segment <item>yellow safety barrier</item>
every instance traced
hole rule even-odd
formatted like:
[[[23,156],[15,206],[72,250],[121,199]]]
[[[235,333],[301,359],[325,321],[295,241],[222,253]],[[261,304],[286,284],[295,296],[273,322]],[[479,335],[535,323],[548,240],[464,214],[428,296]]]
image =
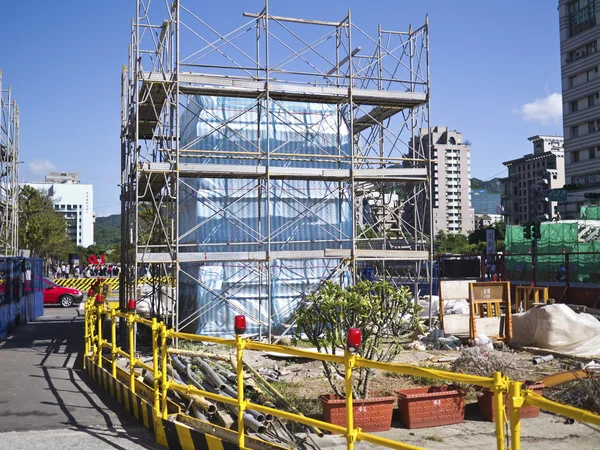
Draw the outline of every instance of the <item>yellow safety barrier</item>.
[[[113,291],[117,291],[119,287],[120,282],[118,277],[95,277],[91,278],[59,278],[51,280],[56,284],[64,287],[68,287],[85,291],[89,290],[93,283],[99,278],[103,278],[105,283],[109,285]],[[138,284],[167,284],[173,287],[174,283],[174,277],[156,277],[154,278],[138,278]]]
[[[354,428],[352,385],[352,373],[355,368],[365,367],[402,374],[476,385],[492,389],[494,393],[496,446],[498,450],[506,449],[505,423],[510,420],[510,450],[520,450],[520,410],[522,406],[533,406],[580,421],[600,426],[600,416],[587,411],[553,402],[528,390],[521,390],[521,382],[513,381],[497,371],[491,378],[423,368],[406,364],[385,363],[368,360],[345,350],[344,356],[310,352],[286,346],[257,343],[238,335],[233,340],[173,331],[156,319],[145,319],[132,312],[123,312],[110,308],[106,303],[96,304],[92,299],[85,304],[85,348],[84,367],[91,363],[102,369],[104,363],[110,364],[110,373],[114,379],[118,379],[117,356],[123,356],[129,360],[129,389],[134,395],[136,391],[136,368],[143,368],[152,374],[153,427],[159,444],[168,446],[164,428],[172,412],[168,398],[169,391],[179,392],[188,396],[197,395],[216,401],[233,405],[238,408],[237,446],[243,450],[247,439],[252,439],[244,431],[243,412],[249,409],[344,435],[349,449],[353,449],[355,442],[360,441],[395,449],[414,449],[418,447],[362,432],[360,428]],[[346,427],[335,425],[301,415],[250,402],[244,398],[243,355],[244,350],[269,351],[304,358],[343,364],[345,368]],[[166,369],[169,355],[180,351],[168,347],[168,341],[176,338],[224,345],[236,348],[237,398],[227,397],[199,389],[191,385],[181,385],[168,379]],[[135,327],[137,323],[151,328],[153,349],[152,366],[135,357]],[[116,324],[118,317],[127,321],[129,335],[129,348],[125,351],[116,345]],[[103,338],[102,329],[105,318],[110,319],[111,332],[110,340]],[[509,394],[510,415],[507,419],[503,395]],[[110,349],[111,359],[104,357],[104,348]],[[197,420],[180,414],[187,422]],[[196,448],[191,446],[182,448]]]

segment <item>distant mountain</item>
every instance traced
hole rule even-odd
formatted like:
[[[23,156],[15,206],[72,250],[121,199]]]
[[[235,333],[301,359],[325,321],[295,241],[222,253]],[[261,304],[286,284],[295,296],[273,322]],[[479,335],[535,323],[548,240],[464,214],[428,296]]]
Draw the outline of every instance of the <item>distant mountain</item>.
[[[120,214],[116,214],[108,216],[96,218],[94,232],[94,238],[97,245],[107,248],[112,248],[115,244],[119,244],[121,240],[120,221],[121,221]]]
[[[481,180],[477,178],[471,178],[471,190],[485,190],[487,193],[500,194],[503,192],[503,185],[499,178],[493,178],[489,180],[485,181]]]

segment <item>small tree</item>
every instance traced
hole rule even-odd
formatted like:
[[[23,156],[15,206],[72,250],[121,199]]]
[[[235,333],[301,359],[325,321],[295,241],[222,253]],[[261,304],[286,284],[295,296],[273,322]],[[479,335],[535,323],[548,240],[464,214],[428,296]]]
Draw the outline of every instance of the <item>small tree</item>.
[[[344,288],[332,282],[326,282],[321,289],[307,298],[307,306],[296,311],[295,318],[297,326],[296,337],[305,332],[308,339],[321,353],[341,354],[346,347],[346,336],[349,328],[359,328],[362,332],[362,344],[357,354],[367,359],[385,362],[391,362],[402,349],[400,342],[402,338],[420,327],[420,320],[418,314],[420,307],[414,304],[408,287],[396,287],[385,281],[370,282],[362,281],[355,285]],[[343,388],[337,384],[344,378],[344,369],[338,365],[323,361],[323,370],[335,394],[343,398]],[[353,393],[357,398],[368,398],[372,369],[362,367],[358,369],[358,376],[354,378]]]

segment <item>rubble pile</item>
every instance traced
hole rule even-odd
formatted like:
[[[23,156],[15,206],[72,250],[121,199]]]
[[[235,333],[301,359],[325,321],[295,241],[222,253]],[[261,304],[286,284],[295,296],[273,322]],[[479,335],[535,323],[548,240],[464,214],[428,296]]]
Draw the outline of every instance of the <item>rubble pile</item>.
[[[171,354],[171,363],[167,367],[168,378],[174,383],[184,386],[192,385],[201,390],[237,400],[236,358],[196,351],[182,350]],[[251,410],[245,410],[243,419],[245,428],[248,432],[265,441],[291,448],[319,448],[311,438],[311,434],[324,435],[321,431],[314,427],[308,427],[298,423],[284,421],[277,417]],[[285,399],[271,383],[279,380],[287,373],[276,366],[272,369],[255,369],[244,361],[244,379],[245,397],[254,403],[299,414],[298,410]],[[181,407],[182,413],[226,428],[236,429],[239,411],[236,406],[222,402],[216,402],[199,395],[170,391],[169,398]],[[142,375],[144,381],[152,387],[153,379],[151,372],[144,371]]]

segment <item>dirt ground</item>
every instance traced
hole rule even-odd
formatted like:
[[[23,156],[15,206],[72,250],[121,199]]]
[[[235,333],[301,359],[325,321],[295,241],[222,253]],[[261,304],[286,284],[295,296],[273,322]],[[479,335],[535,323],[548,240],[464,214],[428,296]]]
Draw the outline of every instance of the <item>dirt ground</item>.
[[[321,362],[251,351],[245,351],[244,360],[266,377],[279,378],[274,384],[289,400],[292,404],[305,413],[316,418],[322,418],[319,395],[333,392],[323,374]],[[464,448],[481,449],[496,448],[495,425],[484,420],[477,408],[477,393],[473,389],[466,398],[468,403],[464,423],[441,427],[411,430],[405,428],[395,413],[391,431],[375,434],[419,447],[430,448]],[[564,422],[566,418],[542,412],[538,418],[522,420],[522,449],[597,449],[600,436],[598,429],[580,423],[570,424]],[[571,358],[557,358],[545,364],[534,365],[531,352],[506,350],[524,380],[538,381],[548,375],[571,368],[579,362]],[[451,363],[439,361],[458,356],[459,352],[452,350],[443,351],[431,350],[422,351],[406,350],[398,355],[394,362],[449,370]],[[396,390],[430,385],[430,380],[376,371],[372,384],[372,390],[392,395]],[[345,448],[343,437],[327,435],[315,442],[323,449]],[[233,349],[207,345],[206,351],[223,355],[233,355]],[[356,448],[370,449],[376,447],[367,443],[358,443]]]

